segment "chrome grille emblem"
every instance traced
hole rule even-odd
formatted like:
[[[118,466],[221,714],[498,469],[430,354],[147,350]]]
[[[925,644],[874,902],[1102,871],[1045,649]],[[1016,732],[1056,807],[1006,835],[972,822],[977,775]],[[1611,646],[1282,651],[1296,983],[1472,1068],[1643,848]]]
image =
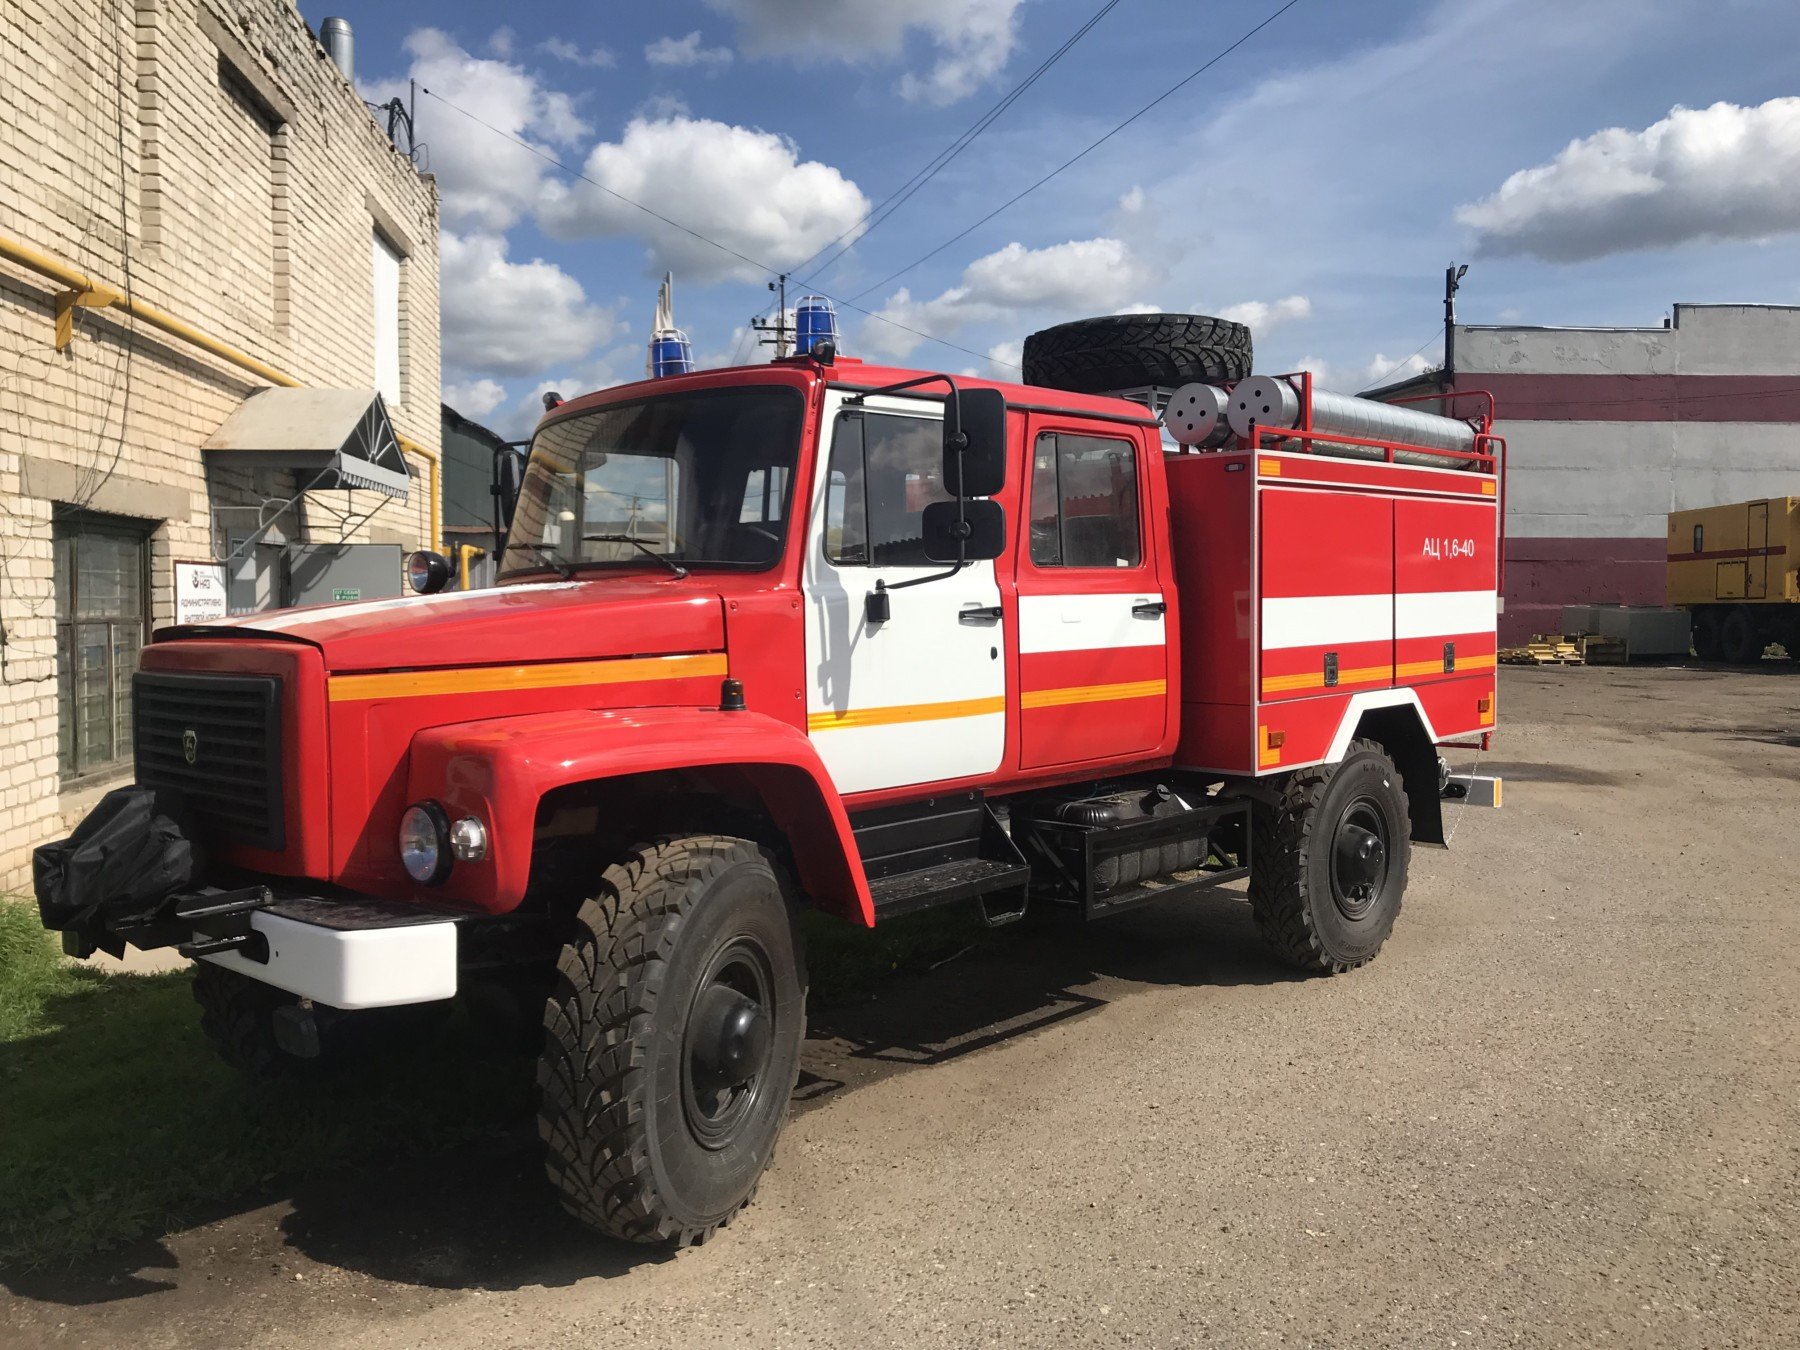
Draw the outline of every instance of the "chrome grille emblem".
[[[198,752],[198,738],[196,730],[190,728],[183,731],[182,736],[182,747],[184,759],[188,765],[196,764]]]

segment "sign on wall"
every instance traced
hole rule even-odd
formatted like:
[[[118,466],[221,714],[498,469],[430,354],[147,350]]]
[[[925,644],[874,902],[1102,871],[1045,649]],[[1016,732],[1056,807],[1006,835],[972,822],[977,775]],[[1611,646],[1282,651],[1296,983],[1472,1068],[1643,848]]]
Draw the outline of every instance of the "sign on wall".
[[[226,567],[220,563],[177,560],[174,564],[174,596],[175,622],[180,625],[202,623],[228,617]]]

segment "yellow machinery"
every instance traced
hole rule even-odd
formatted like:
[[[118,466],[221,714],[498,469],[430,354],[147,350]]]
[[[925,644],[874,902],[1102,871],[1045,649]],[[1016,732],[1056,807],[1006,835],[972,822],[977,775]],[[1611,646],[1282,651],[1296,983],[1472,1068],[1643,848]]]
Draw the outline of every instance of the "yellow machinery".
[[[1701,659],[1741,663],[1759,660],[1770,643],[1780,643],[1794,659],[1800,659],[1800,504],[1800,497],[1778,497],[1733,504],[1670,512],[1667,518],[1668,604],[1691,611],[1694,650]]]

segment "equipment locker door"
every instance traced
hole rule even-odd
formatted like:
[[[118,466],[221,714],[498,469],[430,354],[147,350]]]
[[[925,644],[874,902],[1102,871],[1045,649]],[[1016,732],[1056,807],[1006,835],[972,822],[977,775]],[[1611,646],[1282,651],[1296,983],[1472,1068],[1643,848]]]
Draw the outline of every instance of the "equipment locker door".
[[[1481,501],[1401,500],[1394,505],[1395,572],[1395,673],[1398,684],[1414,684],[1493,669],[1495,657],[1497,538],[1496,505],[1489,499]]]
[[[1748,503],[1746,563],[1745,598],[1764,599],[1768,597],[1770,515],[1768,500]]]
[[[991,774],[1001,767],[1006,737],[1006,660],[1001,594],[992,561],[973,562],[954,575],[913,586],[902,585],[946,570],[923,554],[923,507],[948,498],[942,483],[942,402],[878,395],[854,405],[836,390],[826,396],[804,567],[808,730],[839,791],[845,794]],[[879,580],[890,588],[891,618],[875,625],[866,621],[865,598]]]
[[[1030,419],[1031,471],[1023,492],[1025,525],[1017,541],[1020,768],[1127,758],[1155,750],[1167,729],[1169,695],[1166,602],[1145,515],[1145,465],[1131,436],[1058,428],[1055,418]]]
[[[1394,671],[1394,505],[1390,498],[1360,493],[1267,487],[1261,492],[1259,566],[1260,699],[1264,702],[1307,698],[1326,693],[1370,690],[1391,685]]]

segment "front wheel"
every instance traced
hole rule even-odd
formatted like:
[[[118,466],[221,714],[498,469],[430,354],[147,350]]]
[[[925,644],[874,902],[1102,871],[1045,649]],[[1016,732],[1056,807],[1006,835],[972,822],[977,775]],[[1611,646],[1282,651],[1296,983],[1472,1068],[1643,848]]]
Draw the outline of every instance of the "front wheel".
[[[770,1158],[797,1078],[804,1027],[805,980],[793,905],[777,864],[756,843],[720,836],[678,836],[641,847],[605,872],[599,893],[581,906],[546,1006],[539,1123],[550,1177],[571,1214],[607,1234],[636,1242],[682,1245],[703,1241],[747,1204]]]
[[[1724,619],[1721,631],[1721,647],[1724,660],[1731,664],[1743,665],[1756,663],[1760,660],[1767,645],[1748,611],[1740,606],[1731,610]]]
[[[1287,780],[1277,805],[1259,805],[1255,813],[1250,900],[1259,931],[1280,958],[1307,972],[1338,973],[1365,964],[1377,954],[1397,919],[1406,883],[1410,849],[1409,805],[1398,771],[1378,742],[1357,739],[1342,762],[1298,771]]]

